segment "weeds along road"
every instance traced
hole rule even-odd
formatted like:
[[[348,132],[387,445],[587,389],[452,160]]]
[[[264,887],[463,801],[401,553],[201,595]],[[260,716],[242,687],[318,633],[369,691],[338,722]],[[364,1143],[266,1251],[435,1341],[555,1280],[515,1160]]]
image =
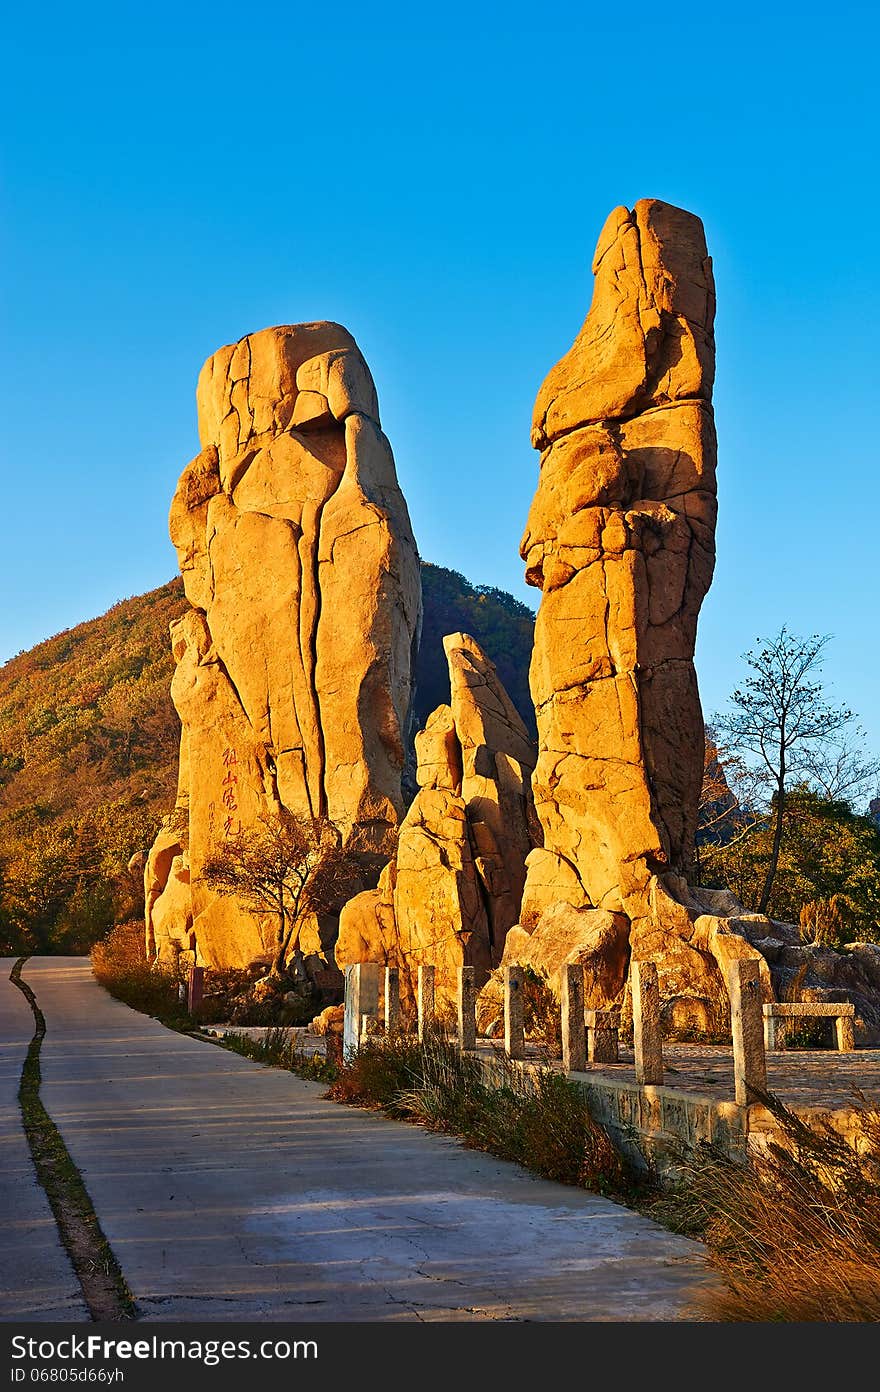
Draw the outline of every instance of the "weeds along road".
[[[209,1043],[178,1034],[114,1000],[94,981],[86,958],[29,958],[23,970],[45,1017],[42,1100],[65,1140],[143,1320],[547,1320],[606,1321],[687,1319],[707,1272],[701,1247],[604,1198],[533,1177],[520,1168],[414,1126],[322,1099],[323,1086],[245,1059]],[[30,1030],[23,1016],[18,1027],[23,1040]]]
[[[35,1029],[35,1017],[26,997],[9,977],[17,958],[0,958],[0,1320],[86,1321],[89,1317],[74,1269],[61,1243],[50,1206],[36,1176],[22,1122],[18,1094],[22,1070]]]

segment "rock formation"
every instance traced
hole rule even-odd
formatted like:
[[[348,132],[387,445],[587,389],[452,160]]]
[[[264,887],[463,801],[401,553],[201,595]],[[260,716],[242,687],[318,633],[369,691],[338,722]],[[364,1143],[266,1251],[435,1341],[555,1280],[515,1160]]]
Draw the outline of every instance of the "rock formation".
[[[171,507],[170,526],[191,608],[171,629],[176,667],[171,694],[183,724],[177,813],[152,850],[145,873],[148,942],[164,957],[193,940],[201,960],[212,965],[243,965],[262,954],[270,931],[234,900],[218,899],[199,879],[200,867],[231,837],[281,806],[300,816],[329,818],[349,843],[379,854],[402,814],[401,779],[411,699],[411,672],[420,624],[421,596],[418,556],[390,445],[380,427],[376,392],[369,370],[351,335],[338,324],[322,322],[265,329],[217,351],[202,368],[197,393],[201,451],[183,472]],[[317,954],[327,949],[334,924],[315,926],[310,948]]]
[[[548,923],[564,918],[571,953],[594,953],[602,937],[599,1006],[621,995],[629,953],[657,961],[667,1013],[675,1023],[714,1031],[728,1018],[724,971],[731,956],[760,956],[708,898],[695,899],[687,885],[703,766],[704,732],[693,659],[699,608],[713,576],[716,444],[711,400],[714,371],[714,286],[700,219],[662,202],[646,200],[611,213],[599,240],[593,264],[595,286],[589,314],[572,348],[551,371],[537,396],[531,440],[541,452],[540,478],[521,546],[528,582],[542,589],[530,678],[539,731],[539,755],[532,786],[545,844],[530,855],[520,923],[541,942],[549,936]]]
[[[383,870],[377,889],[360,894],[346,905],[341,915],[336,960],[339,966],[358,961],[379,961],[400,967],[404,989],[411,992],[418,965],[435,964],[438,1001],[450,1001],[455,993],[457,968],[473,964],[483,977],[500,962],[508,929],[516,922],[525,874],[525,859],[533,843],[529,825],[529,781],[535,758],[533,745],[490,660],[470,636],[456,633],[443,639],[450,674],[451,702],[435,710],[416,739],[418,793],[401,826],[395,859]]]

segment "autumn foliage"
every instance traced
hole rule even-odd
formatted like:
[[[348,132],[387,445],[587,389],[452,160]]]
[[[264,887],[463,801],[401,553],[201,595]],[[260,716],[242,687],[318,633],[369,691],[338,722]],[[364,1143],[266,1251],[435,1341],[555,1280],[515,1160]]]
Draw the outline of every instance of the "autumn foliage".
[[[0,943],[4,950],[84,950],[113,923],[142,913],[142,876],[126,869],[132,855],[150,844],[162,815],[174,802],[180,724],[168,693],[173,669],[167,627],[184,609],[182,583],[178,579],[149,594],[119,603],[101,617],[59,635],[12,659],[0,671]]]

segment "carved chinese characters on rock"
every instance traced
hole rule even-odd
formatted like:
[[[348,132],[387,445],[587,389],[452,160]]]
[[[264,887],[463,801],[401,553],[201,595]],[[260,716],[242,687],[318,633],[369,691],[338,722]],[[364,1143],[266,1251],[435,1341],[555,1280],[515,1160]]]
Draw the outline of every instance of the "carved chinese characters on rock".
[[[237,766],[238,762],[236,749],[228,746],[222,753],[224,772],[222,783],[221,801],[224,809],[223,830],[224,840],[239,835],[241,830],[241,822],[238,815],[239,810],[237,785],[238,781]]]

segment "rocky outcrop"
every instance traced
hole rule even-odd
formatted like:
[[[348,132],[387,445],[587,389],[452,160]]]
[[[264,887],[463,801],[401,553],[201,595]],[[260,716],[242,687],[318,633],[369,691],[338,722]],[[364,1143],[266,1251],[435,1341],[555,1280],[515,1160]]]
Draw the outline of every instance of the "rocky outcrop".
[[[200,372],[197,397],[201,453],[184,469],[172,504],[170,526],[191,608],[171,629],[176,668],[171,692],[183,725],[177,822],[187,828],[177,835],[177,884],[186,870],[191,887],[191,930],[180,912],[161,914],[172,871],[155,849],[147,870],[148,927],[162,956],[193,931],[201,960],[213,965],[240,965],[261,954],[267,943],[260,922],[233,900],[220,900],[199,880],[200,867],[231,837],[281,806],[302,817],[328,818],[358,851],[369,883],[371,848],[377,857],[402,814],[401,782],[421,607],[418,557],[389,442],[381,430],[375,386],[354,340],[340,324],[316,323],[265,329],[217,351]],[[328,945],[315,928],[312,949],[320,955]]]
[[[451,702],[435,710],[416,739],[418,793],[401,826],[395,859],[383,871],[377,889],[355,897],[342,911],[335,959],[340,967],[356,961],[378,961],[399,966],[404,990],[412,992],[418,965],[435,965],[438,1000],[453,999],[458,967],[474,964],[483,980],[500,961],[508,931],[517,919],[527,856],[533,844],[529,827],[530,776],[536,754],[533,745],[490,660],[470,636],[456,633],[443,639],[450,674]]]
[[[559,998],[562,968],[567,965],[580,965],[584,968],[585,1008],[600,1008],[617,999],[624,987],[629,959],[629,921],[624,914],[589,908],[578,908],[558,900],[543,914],[537,928],[531,933],[517,925],[508,932],[500,968],[494,972],[478,996],[477,1021],[480,1031],[491,1034],[499,1032],[503,1025],[503,968],[509,965],[519,965],[529,969]]]
[[[685,877],[691,860],[703,766],[704,732],[693,659],[699,608],[713,576],[716,443],[711,399],[714,373],[714,285],[701,222],[693,214],[652,199],[612,212],[600,237],[593,264],[595,283],[590,311],[574,345],[549,374],[537,397],[531,439],[541,453],[540,479],[521,545],[528,581],[542,590],[530,677],[538,724],[539,754],[532,787],[545,845],[530,856],[521,923],[542,937],[556,904],[626,916],[631,953],[657,961],[665,1003],[676,1024],[711,1030],[722,1027],[728,1014],[723,972],[731,955],[759,955],[736,930],[692,899]],[[620,973],[607,976],[609,994]]]
[[[451,715],[460,752],[461,768],[460,792],[464,805],[473,853],[486,904],[490,956],[496,961],[503,948],[508,929],[518,920],[525,875],[525,863],[533,844],[529,821],[531,798],[530,782],[536,756],[535,748],[493,665],[475,641],[465,633],[446,636],[444,646],[450,673]]]

